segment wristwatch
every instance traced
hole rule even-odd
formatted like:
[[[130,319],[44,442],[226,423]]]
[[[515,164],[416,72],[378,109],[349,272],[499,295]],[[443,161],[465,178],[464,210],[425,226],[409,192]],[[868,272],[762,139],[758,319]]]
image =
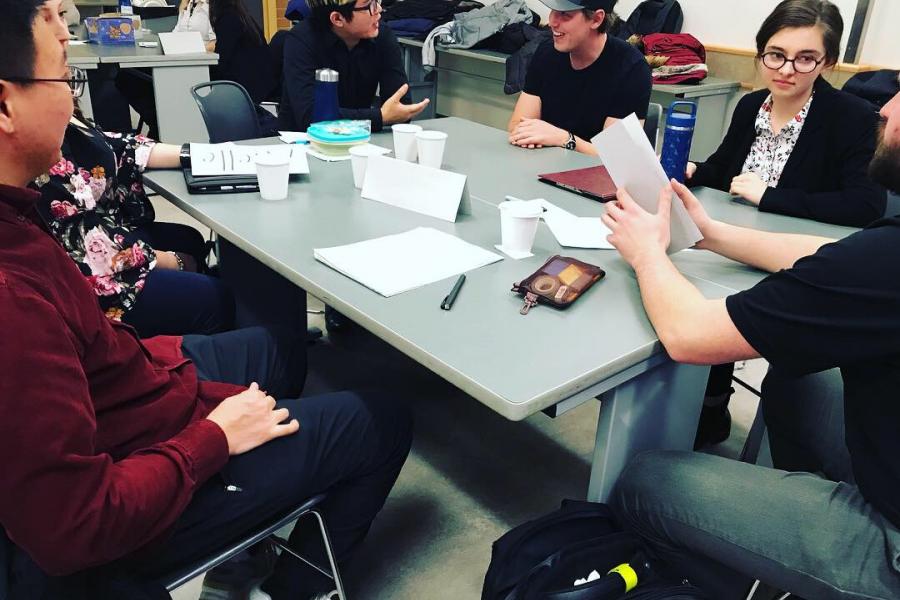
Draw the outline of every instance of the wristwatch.
[[[191,168],[191,163],[190,144],[186,143],[181,146],[179,155],[180,163],[182,168]]]
[[[569,131],[568,135],[568,139],[564,146],[565,149],[569,150],[573,150],[576,148],[577,144],[575,135]]]

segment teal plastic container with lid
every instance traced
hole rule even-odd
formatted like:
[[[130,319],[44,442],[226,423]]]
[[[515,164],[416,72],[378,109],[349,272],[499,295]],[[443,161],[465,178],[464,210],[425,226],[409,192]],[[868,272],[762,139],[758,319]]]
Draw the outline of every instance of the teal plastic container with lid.
[[[310,143],[314,148],[323,153],[333,155],[346,154],[352,146],[368,143],[371,136],[371,125],[369,121],[339,120],[315,123],[311,124],[306,131]]]

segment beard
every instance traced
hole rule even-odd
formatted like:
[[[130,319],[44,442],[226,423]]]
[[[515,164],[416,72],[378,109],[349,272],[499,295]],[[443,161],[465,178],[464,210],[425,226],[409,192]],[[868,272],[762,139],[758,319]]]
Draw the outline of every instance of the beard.
[[[900,144],[891,146],[887,144],[884,138],[884,125],[881,125],[878,138],[879,142],[868,169],[868,174],[871,179],[896,194],[900,194]]]

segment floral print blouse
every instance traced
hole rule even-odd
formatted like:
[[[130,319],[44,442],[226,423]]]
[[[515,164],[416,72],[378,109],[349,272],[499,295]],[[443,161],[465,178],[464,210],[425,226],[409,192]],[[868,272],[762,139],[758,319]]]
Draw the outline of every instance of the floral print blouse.
[[[49,229],[75,262],[97,295],[101,306],[108,317],[118,320],[133,306],[148,274],[157,265],[154,250],[138,238],[135,229],[154,220],[154,210],[142,186],[142,172],[148,161],[153,142],[141,136],[104,133],[89,127],[71,123],[66,131],[61,160],[31,184],[43,194],[38,208]]]
[[[776,134],[772,129],[771,123],[772,99],[771,93],[760,107],[755,122],[756,137],[749,152],[742,169],[742,173],[752,172],[758,175],[768,186],[773,188],[777,186],[784,168],[799,137],[815,94],[810,97],[797,115],[792,119]]]

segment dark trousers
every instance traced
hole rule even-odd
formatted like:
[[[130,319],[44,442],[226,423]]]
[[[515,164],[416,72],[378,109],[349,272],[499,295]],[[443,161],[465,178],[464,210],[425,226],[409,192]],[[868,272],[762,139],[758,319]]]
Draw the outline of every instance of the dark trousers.
[[[136,328],[141,337],[151,337],[157,335],[213,334],[233,329],[235,322],[235,300],[229,287],[218,279],[204,274],[161,269],[151,270],[133,307],[124,316],[123,321]],[[139,238],[157,250],[183,253],[193,257],[199,265],[205,262],[206,246],[204,238],[196,229],[183,224],[155,222],[135,229]]]
[[[185,253],[191,256],[200,264],[205,264],[207,252],[206,242],[201,233],[194,228],[184,224],[161,222],[155,222],[135,228],[135,232],[139,238],[157,250]]]
[[[327,490],[328,498],[321,507],[339,563],[346,560],[351,549],[364,537],[390,491],[408,454],[411,441],[411,420],[406,406],[390,398],[345,392],[278,402],[300,421],[300,432],[272,441],[248,453],[232,457],[223,471],[201,487],[179,520],[170,538],[160,547],[138,557],[139,571],[145,577],[157,578],[213,552],[253,531],[275,516],[297,506],[311,496]],[[273,390],[291,385],[282,381],[284,365],[274,338],[258,327],[207,337],[187,337],[182,344],[186,355],[194,359],[202,378],[245,383],[257,380],[264,389]],[[275,598],[305,598],[334,588],[329,580],[291,557],[282,556],[265,588]],[[289,536],[293,547],[323,564],[328,564],[317,535],[302,522]],[[228,491],[227,486],[236,486],[241,491]]]

